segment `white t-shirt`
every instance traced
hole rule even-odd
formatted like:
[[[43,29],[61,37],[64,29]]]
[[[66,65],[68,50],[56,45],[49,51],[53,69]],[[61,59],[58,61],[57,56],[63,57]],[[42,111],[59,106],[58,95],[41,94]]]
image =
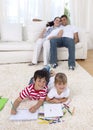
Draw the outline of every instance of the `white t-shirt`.
[[[71,25],[67,25],[65,26],[61,26],[62,30],[63,30],[63,34],[62,37],[66,37],[71,38],[73,39],[74,37],[74,33],[78,32],[78,30],[75,26]]]
[[[68,97],[70,93],[70,90],[67,86],[65,90],[64,88],[64,90],[60,95],[58,94],[54,84],[54,80],[55,76],[54,76],[52,77],[51,77],[49,82],[48,85],[48,89],[49,93],[48,91],[48,97],[51,98],[56,97],[54,98],[59,98]]]
[[[69,97],[69,95],[70,91],[68,87],[67,86],[61,94],[58,94],[56,88],[54,86],[49,92],[47,96],[50,98],[65,98]]]

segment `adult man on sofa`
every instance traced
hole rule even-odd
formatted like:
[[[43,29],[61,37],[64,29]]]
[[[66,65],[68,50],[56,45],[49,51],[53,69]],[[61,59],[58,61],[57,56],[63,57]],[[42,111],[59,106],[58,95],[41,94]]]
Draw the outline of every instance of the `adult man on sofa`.
[[[79,42],[78,33],[77,29],[73,26],[69,24],[68,23],[68,19],[66,15],[62,15],[61,17],[62,27],[61,25],[63,32],[63,34],[61,38],[54,38],[50,40],[50,63],[54,69],[55,68],[58,66],[57,61],[57,47],[64,47],[68,48],[69,57],[68,58],[68,65],[69,69],[70,69],[74,70],[75,68],[75,43]]]

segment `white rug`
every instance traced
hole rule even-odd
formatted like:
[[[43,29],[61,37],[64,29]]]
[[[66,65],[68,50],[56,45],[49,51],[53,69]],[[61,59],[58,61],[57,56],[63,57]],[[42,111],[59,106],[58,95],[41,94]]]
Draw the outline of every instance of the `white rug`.
[[[27,85],[29,81],[31,76],[33,76],[34,71],[42,68],[42,63],[41,63],[37,66],[28,66],[28,64],[14,64],[4,65],[0,65],[0,94],[1,96],[9,98],[9,99],[6,105],[2,111],[0,111],[0,130],[93,130],[93,77],[88,74],[82,67],[77,64],[76,67],[75,71],[68,70],[67,62],[59,62],[59,67],[58,67],[54,70],[57,72],[63,72],[67,75],[68,79],[68,84],[70,88],[71,92],[71,96],[70,96],[72,100],[70,105],[75,107],[75,112],[73,116],[71,116],[68,112],[64,118],[64,122],[53,124],[38,124],[38,122],[36,121],[17,121],[13,122],[9,120],[11,105],[11,103],[10,102],[15,100],[21,90]],[[25,102],[25,107],[29,107],[30,104]],[[23,107],[24,105],[21,104],[20,107]]]

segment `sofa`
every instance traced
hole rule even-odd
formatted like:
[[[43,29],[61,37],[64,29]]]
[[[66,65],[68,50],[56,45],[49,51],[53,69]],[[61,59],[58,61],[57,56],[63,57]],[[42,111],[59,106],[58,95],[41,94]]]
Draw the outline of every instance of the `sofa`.
[[[41,21],[37,22],[31,21],[33,22],[26,24],[28,25],[24,25],[16,23],[5,23],[1,24],[0,29],[0,64],[13,63],[31,62],[33,54],[33,50],[35,45],[35,41],[37,40],[40,33],[46,25],[46,21]],[[75,45],[76,49],[75,55],[76,57],[76,59],[86,59],[87,57],[87,39],[86,33],[83,29],[79,29],[79,36],[80,42]],[[62,48],[58,48],[58,60],[67,60],[68,58],[68,49],[64,47]],[[42,51],[40,57],[39,61],[43,61],[42,55]]]

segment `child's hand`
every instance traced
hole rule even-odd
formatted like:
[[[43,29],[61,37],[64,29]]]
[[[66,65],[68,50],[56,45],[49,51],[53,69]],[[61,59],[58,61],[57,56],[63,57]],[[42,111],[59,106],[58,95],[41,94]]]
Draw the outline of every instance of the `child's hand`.
[[[36,112],[37,108],[36,110],[35,106],[33,106],[28,110],[33,113]]]
[[[56,103],[61,103],[60,100],[55,98],[54,101]]]
[[[17,111],[13,109],[11,109],[11,114],[14,115],[18,112]]]

